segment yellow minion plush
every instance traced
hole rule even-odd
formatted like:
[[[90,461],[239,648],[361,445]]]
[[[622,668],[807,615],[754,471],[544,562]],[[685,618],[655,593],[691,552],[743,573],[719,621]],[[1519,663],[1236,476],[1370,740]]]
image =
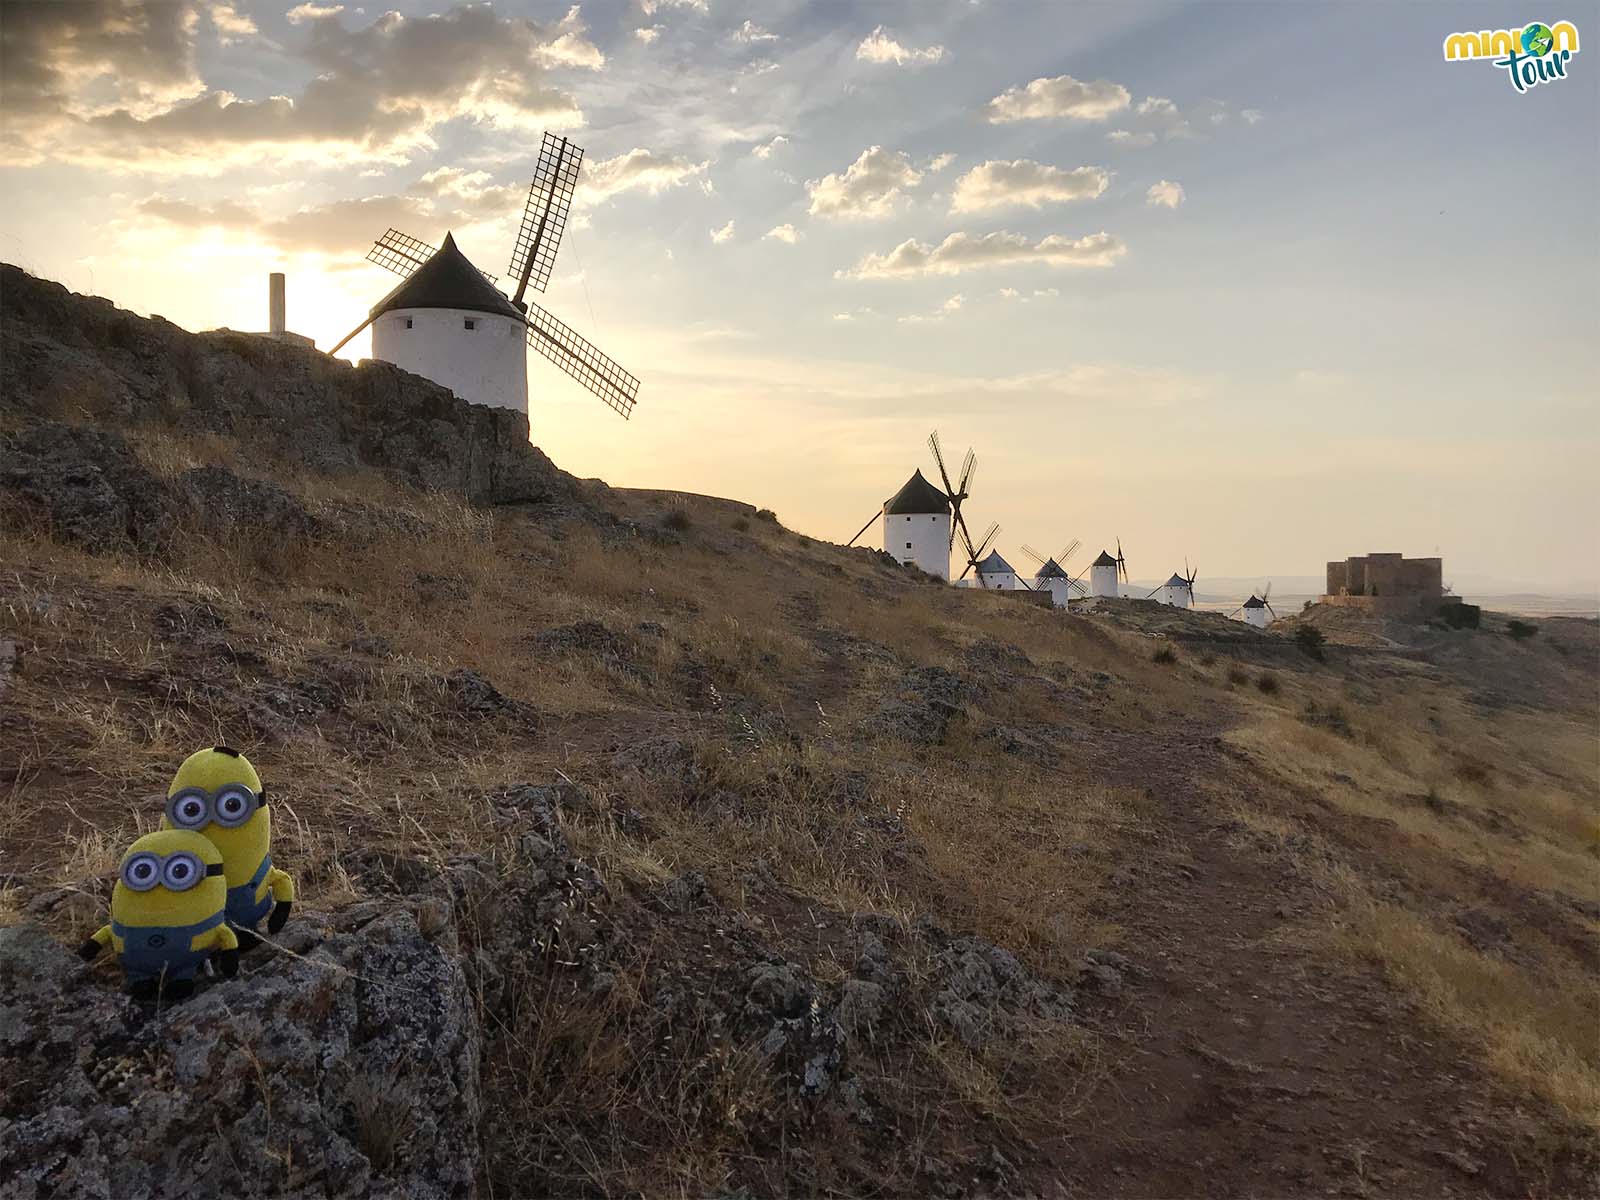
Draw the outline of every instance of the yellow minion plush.
[[[132,991],[164,991],[173,996],[191,992],[195,975],[214,953],[225,976],[236,973],[239,941],[224,919],[228,899],[222,855],[210,841],[198,834],[176,830],[158,830],[136,840],[121,860],[111,902],[111,921],[85,942],[78,953],[88,961],[109,943],[118,956]]]
[[[162,828],[201,833],[221,854],[227,886],[226,918],[247,951],[260,942],[255,929],[269,911],[268,931],[276,934],[286,923],[295,894],[291,876],[273,866],[270,855],[271,825],[264,786],[252,764],[238,752],[222,745],[194,752],[181,764],[170,785]]]

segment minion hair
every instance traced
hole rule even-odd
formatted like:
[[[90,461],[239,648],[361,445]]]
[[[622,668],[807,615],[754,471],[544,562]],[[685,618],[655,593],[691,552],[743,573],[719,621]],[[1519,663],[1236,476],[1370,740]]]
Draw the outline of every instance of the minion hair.
[[[240,752],[232,748],[225,745],[217,745],[212,748],[214,752],[226,755],[230,757],[237,758],[241,757]]]

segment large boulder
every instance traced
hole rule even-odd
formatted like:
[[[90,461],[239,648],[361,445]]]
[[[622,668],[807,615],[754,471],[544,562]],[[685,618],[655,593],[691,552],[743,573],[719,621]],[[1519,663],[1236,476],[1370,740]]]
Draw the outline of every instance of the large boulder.
[[[99,551],[132,547],[146,552],[160,549],[172,532],[165,485],[141,464],[123,438],[114,433],[45,422],[8,438],[0,437],[0,494],[42,519],[53,537]]]
[[[25,1200],[47,1196],[117,1197],[311,1196],[440,1198],[471,1195],[478,1167],[479,1037],[474,1005],[447,926],[431,922],[441,941],[424,936],[409,909],[373,904],[355,906],[332,922],[313,917],[292,923],[285,937],[300,953],[263,948],[248,956],[238,978],[211,982],[186,1002],[150,1012],[123,995],[110,968],[89,968],[34,926],[0,929],[0,1196]]]

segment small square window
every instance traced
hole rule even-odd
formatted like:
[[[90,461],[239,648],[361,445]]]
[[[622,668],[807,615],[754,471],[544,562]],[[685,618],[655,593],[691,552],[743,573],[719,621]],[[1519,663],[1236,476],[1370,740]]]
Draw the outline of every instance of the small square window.
[[[405,328],[409,329],[413,328],[413,318],[405,318]]]
[[[906,546],[907,551],[912,549],[912,543],[908,542]]]
[[[469,318],[464,320],[464,328],[470,331],[476,329],[476,321]]]

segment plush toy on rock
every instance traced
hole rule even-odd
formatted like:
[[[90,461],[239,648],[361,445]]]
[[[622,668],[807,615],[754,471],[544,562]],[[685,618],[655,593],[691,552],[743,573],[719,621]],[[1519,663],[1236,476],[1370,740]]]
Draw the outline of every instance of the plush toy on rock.
[[[228,897],[222,853],[204,836],[179,830],[160,830],[135,840],[120,863],[111,903],[111,920],[82,945],[80,956],[89,961],[109,944],[120,959],[131,993],[179,1000],[192,992],[195,975],[214,954],[224,975],[231,976],[237,971],[239,941],[224,919]]]
[[[265,916],[269,933],[277,933],[286,922],[296,893],[290,875],[273,866],[270,855],[271,825],[264,787],[251,762],[232,748],[217,746],[194,753],[181,764],[170,786],[162,827],[202,834],[221,855],[227,885],[226,918],[245,951],[260,943],[257,927]]]

